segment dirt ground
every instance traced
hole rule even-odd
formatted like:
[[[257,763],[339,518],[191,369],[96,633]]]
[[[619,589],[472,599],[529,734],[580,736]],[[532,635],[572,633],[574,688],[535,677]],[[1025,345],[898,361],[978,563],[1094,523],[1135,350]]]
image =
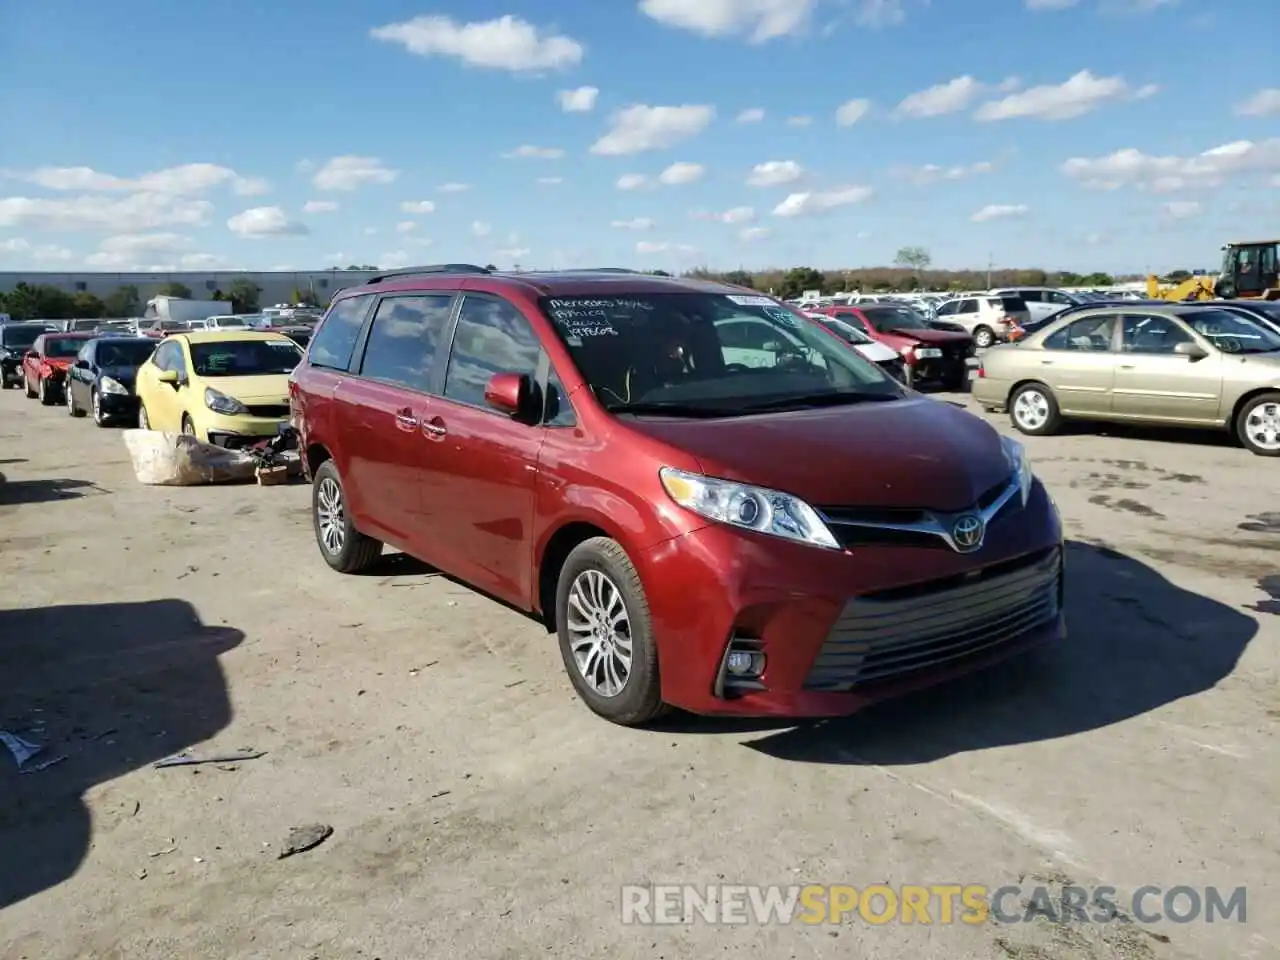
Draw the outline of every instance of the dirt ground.
[[[120,436],[5,391],[0,408],[0,728],[48,745],[55,766],[22,775],[0,748],[0,956],[7,959],[272,958],[351,960],[434,958],[789,958],[1082,960],[1279,957],[1276,725],[1280,715],[1280,468],[1212,437],[1086,430],[1027,442],[1034,464],[1061,507],[1070,539],[1069,644],[847,720],[793,727],[679,718],[658,730],[626,731],[595,718],[573,697],[553,641],[538,625],[405,558],[388,558],[371,576],[341,577],[324,567],[311,537],[308,487],[161,489],[135,483]],[[1035,884],[1247,888],[1247,922],[928,925],[623,926],[619,905],[623,884],[934,884]],[[203,752],[255,748],[266,755],[242,763],[154,769],[153,762],[187,748]],[[277,859],[291,826],[331,824],[333,836],[312,851]]]

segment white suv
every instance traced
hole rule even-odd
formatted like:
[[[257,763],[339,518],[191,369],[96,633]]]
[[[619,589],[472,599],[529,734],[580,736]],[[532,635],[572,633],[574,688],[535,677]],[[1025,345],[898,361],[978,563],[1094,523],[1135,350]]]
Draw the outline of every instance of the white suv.
[[[973,336],[975,348],[985,349],[1000,341],[1009,340],[1013,330],[1029,322],[1030,316],[1026,302],[1016,295],[980,295],[954,299],[941,304],[934,319],[959,324]]]

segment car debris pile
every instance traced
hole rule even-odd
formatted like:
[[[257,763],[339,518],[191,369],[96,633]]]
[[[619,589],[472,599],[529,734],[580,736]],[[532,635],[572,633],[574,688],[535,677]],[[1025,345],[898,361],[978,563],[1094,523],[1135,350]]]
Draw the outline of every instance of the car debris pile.
[[[230,449],[201,441],[190,435],[135,429],[124,430],[122,434],[137,478],[143,485],[182,486],[257,481],[263,485],[277,484],[300,474],[301,468],[292,428],[283,427],[277,437],[264,440],[253,446],[239,449]]]

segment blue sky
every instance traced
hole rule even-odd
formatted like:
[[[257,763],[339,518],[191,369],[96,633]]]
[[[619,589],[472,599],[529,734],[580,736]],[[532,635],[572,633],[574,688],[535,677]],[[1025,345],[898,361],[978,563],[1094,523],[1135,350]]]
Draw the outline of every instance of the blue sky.
[[[1275,0],[638,0],[322,4],[285,0],[259,5],[130,0],[94,5],[51,2],[8,6],[0,19],[0,269],[290,268],[467,260],[544,267],[605,264],[641,267],[867,266],[888,263],[901,245],[926,246],[938,267],[998,265],[1117,271],[1212,266],[1222,241],[1275,235],[1280,210],[1280,71],[1246,40],[1277,22]]]

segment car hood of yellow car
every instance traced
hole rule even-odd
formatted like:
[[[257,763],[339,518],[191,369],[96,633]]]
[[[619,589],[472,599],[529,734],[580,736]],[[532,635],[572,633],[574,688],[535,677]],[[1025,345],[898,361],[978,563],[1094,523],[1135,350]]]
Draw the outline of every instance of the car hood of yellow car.
[[[284,374],[263,375],[232,377],[201,377],[200,382],[203,387],[208,387],[245,404],[274,404],[287,403],[289,394],[289,374]]]

